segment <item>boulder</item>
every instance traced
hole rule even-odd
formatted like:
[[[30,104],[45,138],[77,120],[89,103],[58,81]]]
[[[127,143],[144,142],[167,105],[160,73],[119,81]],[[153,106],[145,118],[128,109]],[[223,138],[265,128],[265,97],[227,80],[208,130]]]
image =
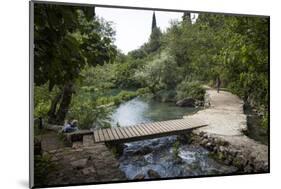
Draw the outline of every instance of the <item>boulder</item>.
[[[150,179],[151,178],[161,178],[158,172],[154,171],[156,170],[149,169],[147,172],[147,173]]]
[[[195,107],[195,101],[196,103],[195,99],[191,98],[187,98],[180,100],[176,102],[176,105],[182,107]]]

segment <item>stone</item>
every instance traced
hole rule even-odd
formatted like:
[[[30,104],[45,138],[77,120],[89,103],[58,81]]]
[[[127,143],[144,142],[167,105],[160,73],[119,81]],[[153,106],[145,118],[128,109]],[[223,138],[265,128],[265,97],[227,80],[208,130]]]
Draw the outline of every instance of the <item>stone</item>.
[[[82,168],[82,173],[85,175],[87,175],[91,172],[87,169],[89,168],[84,168],[83,170]]]
[[[187,98],[180,100],[176,102],[176,105],[182,107],[195,107],[195,101],[196,103],[195,99],[191,98]]]
[[[203,138],[208,139],[208,137],[209,137],[207,133],[204,133],[203,136]]]
[[[203,137],[204,136],[204,132],[202,130],[199,134],[200,137]]]
[[[147,146],[146,146],[144,147],[143,147],[133,153],[135,155],[145,155],[152,152],[152,148],[151,148]]]
[[[82,169],[82,172],[85,176],[86,175],[93,173],[97,173],[96,172],[93,166],[89,167]]]
[[[83,143],[81,142],[73,142],[72,147],[72,148],[77,149],[81,148],[83,145]]]
[[[76,168],[80,169],[86,166],[87,162],[87,158],[83,159],[82,159],[71,162],[71,165]]]
[[[212,149],[213,146],[211,142],[209,142],[206,144],[206,148],[211,149]]]
[[[154,171],[156,170],[149,169],[147,172],[148,176],[151,178],[161,178],[161,177],[158,172]]]
[[[244,172],[249,173],[253,172],[253,165],[252,167],[249,163],[248,165],[244,167]]]
[[[218,147],[216,145],[213,149],[214,152],[217,152],[218,151]]]
[[[145,179],[145,175],[143,174],[137,174],[134,178],[134,180],[144,180]]]
[[[205,145],[209,142],[208,141],[207,139],[203,139],[201,142],[201,145]]]
[[[51,161],[58,161],[60,159],[55,155],[53,155],[51,159]]]
[[[225,147],[223,146],[219,146],[219,151],[223,153],[225,151]]]
[[[195,101],[195,103],[196,107],[203,106],[204,106],[204,101],[200,101],[199,100]]]

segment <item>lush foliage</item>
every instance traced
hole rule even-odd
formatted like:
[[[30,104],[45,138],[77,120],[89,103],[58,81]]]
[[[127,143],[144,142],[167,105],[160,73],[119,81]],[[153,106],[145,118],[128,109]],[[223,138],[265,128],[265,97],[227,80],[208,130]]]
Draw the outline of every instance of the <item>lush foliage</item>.
[[[199,100],[203,100],[205,91],[202,86],[207,85],[213,86],[217,77],[221,77],[222,85],[238,95],[257,109],[263,116],[263,125],[267,125],[268,121],[268,29],[268,18],[262,17],[232,16],[201,13],[195,23],[191,23],[189,14],[184,12],[182,21],[172,22],[169,28],[164,32],[157,27],[155,14],[152,20],[152,29],[148,41],[139,48],[132,51],[125,55],[114,47],[114,32],[109,23],[94,16],[94,8],[86,8],[68,7],[67,9],[51,5],[47,7],[40,5],[35,10],[35,115],[44,117],[56,114],[56,121],[61,121],[62,118],[73,119],[78,119],[81,128],[100,127],[109,127],[109,116],[112,108],[139,95],[150,93],[156,100],[165,101],[174,101],[189,97]]]
[[[79,77],[82,70],[87,66],[93,66],[111,61],[115,58],[116,50],[112,42],[114,33],[109,24],[95,17],[95,11],[93,7],[85,7],[65,6],[46,4],[36,4],[34,11],[34,42],[35,46],[34,53],[34,73],[34,82],[36,86],[41,86],[47,84],[50,92],[56,86],[61,90],[52,100],[48,114],[49,123],[63,123],[69,108],[74,90],[74,84]]]

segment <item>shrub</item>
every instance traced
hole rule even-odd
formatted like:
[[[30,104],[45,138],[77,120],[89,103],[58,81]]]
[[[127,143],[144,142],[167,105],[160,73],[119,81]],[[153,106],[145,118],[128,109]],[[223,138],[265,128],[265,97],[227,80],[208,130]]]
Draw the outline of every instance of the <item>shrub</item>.
[[[261,124],[264,129],[268,129],[268,122],[269,124],[268,119],[268,112],[266,111],[267,112],[263,115],[262,119],[261,123],[262,122]]]
[[[173,144],[173,155],[175,159],[179,158],[179,151],[180,143],[181,142],[177,141]]]
[[[85,99],[80,101],[76,100],[75,100],[68,114],[68,119],[77,119],[78,121],[78,126],[80,129],[101,128],[106,128],[110,127],[110,114],[112,110],[112,109],[109,104],[108,106],[104,105],[98,106],[95,100],[91,100]]]
[[[148,87],[144,87],[146,88],[140,88],[136,91],[139,95],[143,95],[149,93],[150,93],[150,91]]]
[[[55,165],[50,161],[51,157],[48,155],[40,156],[42,155],[36,155],[34,158],[34,170],[35,184],[36,186],[40,186],[44,185],[46,180],[45,180],[47,175],[52,171],[56,169]]]
[[[200,84],[199,82],[194,82],[182,81],[177,87],[177,94],[176,96],[177,100],[183,99],[188,97],[193,98],[197,100],[203,101],[204,100],[205,90]]]

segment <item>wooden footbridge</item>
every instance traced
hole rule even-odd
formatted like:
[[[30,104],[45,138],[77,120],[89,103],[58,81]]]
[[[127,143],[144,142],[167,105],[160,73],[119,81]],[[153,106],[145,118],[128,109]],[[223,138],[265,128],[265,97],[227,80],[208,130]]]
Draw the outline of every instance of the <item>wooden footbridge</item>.
[[[94,135],[94,142],[98,143],[103,142],[130,142],[140,140],[155,138],[165,136],[180,134],[184,133],[186,131],[194,129],[201,127],[207,126],[207,124],[201,120],[196,119],[192,118],[187,118],[183,119],[179,119],[166,121],[162,121],[149,123],[144,123],[136,125],[124,127],[116,127],[104,129],[98,129],[93,131]]]

